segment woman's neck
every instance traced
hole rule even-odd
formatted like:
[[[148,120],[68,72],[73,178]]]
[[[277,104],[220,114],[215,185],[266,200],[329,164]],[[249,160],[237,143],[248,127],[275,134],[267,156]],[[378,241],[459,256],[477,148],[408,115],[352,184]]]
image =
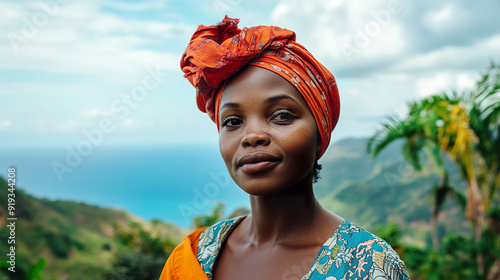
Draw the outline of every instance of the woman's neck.
[[[322,240],[311,240],[311,230],[325,227],[320,225],[322,221],[338,218],[321,206],[315,197],[312,187],[312,180],[305,184],[298,184],[287,189],[287,191],[271,196],[250,196],[252,214],[248,217],[245,230],[248,234],[247,241],[256,246],[297,244],[298,241],[306,241],[310,243],[320,243],[324,242],[325,233],[316,232],[317,236]],[[328,229],[328,236],[334,232]],[[339,224],[333,225],[335,229]]]

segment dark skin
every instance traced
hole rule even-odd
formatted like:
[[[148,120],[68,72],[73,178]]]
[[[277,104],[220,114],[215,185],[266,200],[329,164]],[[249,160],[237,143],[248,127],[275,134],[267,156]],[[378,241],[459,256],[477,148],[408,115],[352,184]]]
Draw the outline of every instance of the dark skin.
[[[242,70],[228,83],[222,95],[220,115],[220,130],[219,143],[221,154],[233,179],[250,197],[252,214],[245,218],[234,230],[228,238],[216,262],[214,269],[214,280],[250,279],[301,279],[310,269],[322,245],[332,235],[343,220],[321,206],[315,197],[313,191],[313,166],[317,156],[321,150],[321,146],[314,118],[301,94],[287,80],[275,73],[255,66],[250,66]]]

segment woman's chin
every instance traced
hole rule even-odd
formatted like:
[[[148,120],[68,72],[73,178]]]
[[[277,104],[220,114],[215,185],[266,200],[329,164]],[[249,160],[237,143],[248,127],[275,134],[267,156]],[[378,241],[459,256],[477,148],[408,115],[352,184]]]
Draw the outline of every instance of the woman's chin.
[[[282,185],[273,184],[269,182],[254,182],[250,183],[246,182],[245,184],[239,185],[241,189],[251,196],[269,196],[278,194],[286,190],[287,187]]]

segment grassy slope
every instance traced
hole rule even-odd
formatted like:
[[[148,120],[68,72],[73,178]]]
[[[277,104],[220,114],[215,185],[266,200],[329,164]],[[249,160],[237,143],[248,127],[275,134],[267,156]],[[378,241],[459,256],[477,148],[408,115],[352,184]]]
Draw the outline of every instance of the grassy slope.
[[[17,188],[16,193],[16,214],[18,218],[16,226],[16,266],[25,268],[35,263],[41,258],[45,259],[46,263],[43,273],[43,279],[58,278],[62,275],[70,275],[71,279],[100,279],[103,271],[109,268],[113,253],[118,249],[119,245],[114,239],[115,225],[128,226],[131,221],[139,222],[145,229],[152,228],[152,223],[144,221],[132,216],[124,211],[99,207],[85,204],[67,201],[53,201],[36,198]],[[8,234],[5,227],[7,206],[7,182],[0,177],[0,217],[1,229],[0,252],[7,252],[7,242],[5,238]],[[160,227],[161,234],[170,236],[173,241],[180,242],[187,232],[170,224],[154,222]]]

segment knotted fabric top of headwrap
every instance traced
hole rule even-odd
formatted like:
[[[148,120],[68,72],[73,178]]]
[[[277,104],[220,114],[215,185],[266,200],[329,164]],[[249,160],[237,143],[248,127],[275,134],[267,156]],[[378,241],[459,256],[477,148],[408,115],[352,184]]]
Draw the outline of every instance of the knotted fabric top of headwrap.
[[[273,26],[259,26],[240,29],[236,26],[240,20],[227,17],[217,25],[209,26],[200,25],[194,34],[181,60],[181,68],[186,77],[197,90],[197,105],[202,112],[206,112],[219,128],[219,113],[220,99],[227,80],[234,75],[242,68],[247,65],[259,66],[279,74],[297,88],[304,98],[316,121],[321,138],[322,150],[318,158],[322,156],[329,144],[332,131],[336,125],[339,117],[340,107],[339,95],[335,79],[331,73],[320,63],[301,45],[295,42],[295,32]]]

